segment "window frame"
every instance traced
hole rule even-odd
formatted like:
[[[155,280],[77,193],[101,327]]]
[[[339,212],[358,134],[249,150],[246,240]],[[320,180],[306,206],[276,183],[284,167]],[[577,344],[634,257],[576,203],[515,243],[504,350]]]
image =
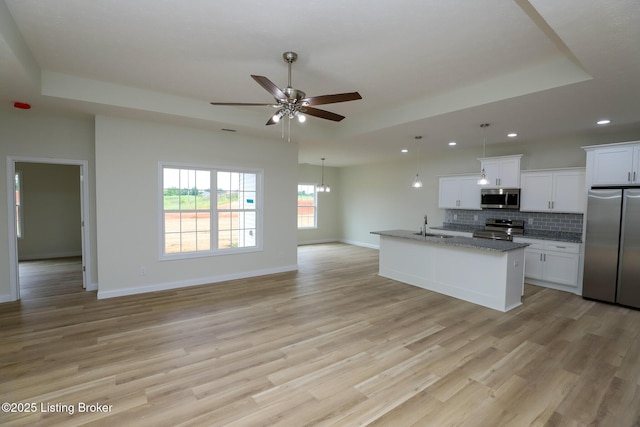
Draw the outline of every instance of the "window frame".
[[[313,220],[313,226],[307,226],[299,227],[299,215],[297,215],[297,230],[311,230],[318,229],[318,198],[317,183],[298,182],[298,198],[299,196],[300,186],[312,186],[314,191],[313,196],[313,207],[314,211]],[[297,200],[297,209],[301,208],[300,207],[299,202],[299,197]]]
[[[256,252],[263,251],[263,207],[264,189],[263,184],[264,170],[255,168],[232,167],[219,165],[176,162],[166,162],[160,161],[158,165],[158,252],[159,260],[169,260],[198,258]],[[165,253],[164,179],[164,168],[177,169],[184,169],[210,172],[210,184],[211,198],[209,211],[210,217],[210,248],[206,250],[172,253]],[[256,193],[255,208],[251,210],[256,214],[255,246],[230,248],[218,248],[218,233],[217,172],[225,172],[251,174],[256,174]]]

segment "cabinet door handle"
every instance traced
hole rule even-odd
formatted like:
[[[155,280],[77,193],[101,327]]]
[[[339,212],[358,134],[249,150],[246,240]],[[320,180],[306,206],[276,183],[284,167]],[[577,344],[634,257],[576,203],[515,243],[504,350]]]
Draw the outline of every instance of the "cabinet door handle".
[[[636,171],[634,171],[633,174],[633,180],[635,183],[636,179]]]
[[[543,255],[541,252],[540,256],[540,260],[542,263],[543,259]]]
[[[552,201],[551,202],[551,208],[554,209],[554,203],[556,202]]]
[[[544,262],[546,262],[546,252],[544,255]]]
[[[551,201],[548,201],[548,208],[551,209]]]
[[[631,172],[628,172],[628,181],[631,182]]]

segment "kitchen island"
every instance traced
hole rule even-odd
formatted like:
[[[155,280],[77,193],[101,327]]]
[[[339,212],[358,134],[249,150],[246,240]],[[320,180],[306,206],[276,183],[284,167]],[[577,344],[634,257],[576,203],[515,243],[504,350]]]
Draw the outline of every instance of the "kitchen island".
[[[505,241],[434,234],[424,236],[414,232],[405,230],[387,230],[370,232],[380,236],[379,275],[504,312],[508,311],[520,305],[524,282],[524,249],[528,244]]]

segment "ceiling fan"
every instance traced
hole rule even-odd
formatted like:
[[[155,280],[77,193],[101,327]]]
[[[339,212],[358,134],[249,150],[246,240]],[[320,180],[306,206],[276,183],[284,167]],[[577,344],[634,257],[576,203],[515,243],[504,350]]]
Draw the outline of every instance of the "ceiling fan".
[[[274,115],[266,122],[266,125],[273,125],[280,121],[281,118],[287,117],[290,119],[297,118],[301,122],[305,121],[305,114],[308,115],[338,122],[345,118],[344,116],[324,110],[313,107],[313,106],[357,100],[362,99],[361,95],[357,92],[353,92],[318,96],[314,97],[307,97],[305,92],[293,88],[291,84],[291,64],[297,60],[298,55],[294,52],[284,52],[283,57],[284,61],[288,63],[288,83],[286,88],[282,89],[279,88],[265,76],[251,75],[252,78],[275,98],[275,103],[233,103],[211,102],[212,105],[235,106],[270,106],[278,109]]]

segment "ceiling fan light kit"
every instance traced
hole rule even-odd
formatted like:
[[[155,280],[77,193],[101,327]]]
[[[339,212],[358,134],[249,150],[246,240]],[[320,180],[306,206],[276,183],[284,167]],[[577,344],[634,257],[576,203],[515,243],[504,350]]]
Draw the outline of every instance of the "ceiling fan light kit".
[[[346,117],[324,110],[312,107],[316,105],[322,105],[363,99],[358,92],[353,92],[318,96],[316,97],[307,97],[305,92],[292,87],[291,80],[291,67],[298,57],[297,53],[293,52],[286,52],[282,55],[284,60],[288,65],[288,82],[286,88],[281,89],[265,76],[251,75],[254,80],[275,98],[275,103],[239,103],[211,102],[212,105],[235,106],[270,106],[278,109],[269,119],[265,125],[272,125],[278,123],[281,119],[285,117],[289,119],[297,118],[300,123],[305,123],[307,115],[338,122]]]

